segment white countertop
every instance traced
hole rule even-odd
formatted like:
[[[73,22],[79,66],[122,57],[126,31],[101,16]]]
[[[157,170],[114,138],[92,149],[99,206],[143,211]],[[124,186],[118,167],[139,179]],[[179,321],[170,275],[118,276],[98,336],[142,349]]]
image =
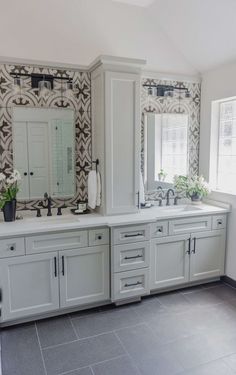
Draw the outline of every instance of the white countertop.
[[[44,216],[40,218],[34,217],[26,217],[22,220],[17,220],[14,222],[6,223],[0,220],[0,237],[19,236],[37,234],[41,233],[80,229],[106,226],[110,227],[134,224],[149,223],[161,220],[207,215],[221,214],[230,212],[230,206],[221,204],[215,205],[203,203],[199,205],[184,205],[164,207],[154,207],[140,210],[140,212],[133,214],[128,214],[113,216],[103,216],[96,213],[92,213],[84,215],[74,215],[67,213],[61,216],[54,216],[50,217]]]

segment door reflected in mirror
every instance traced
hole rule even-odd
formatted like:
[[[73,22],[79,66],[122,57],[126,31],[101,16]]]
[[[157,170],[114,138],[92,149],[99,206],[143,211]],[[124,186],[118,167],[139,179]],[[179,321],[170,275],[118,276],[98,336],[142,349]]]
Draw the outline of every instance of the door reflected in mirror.
[[[187,114],[173,114],[167,113],[157,114],[149,113],[145,114],[144,129],[144,179],[146,190],[155,190],[157,186],[161,186],[164,188],[168,188],[172,185],[174,176],[177,175],[188,175],[188,128],[189,120]]]
[[[74,110],[68,109],[21,108],[17,107],[13,109],[13,158],[14,168],[18,170],[21,174],[22,178],[18,199],[41,199],[46,192],[53,197],[67,198],[75,196],[75,137]]]

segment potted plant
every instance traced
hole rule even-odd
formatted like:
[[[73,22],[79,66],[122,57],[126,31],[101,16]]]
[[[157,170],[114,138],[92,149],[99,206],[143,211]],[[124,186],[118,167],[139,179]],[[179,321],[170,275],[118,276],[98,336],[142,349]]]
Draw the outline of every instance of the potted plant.
[[[16,196],[19,190],[19,182],[21,179],[20,173],[16,170],[14,170],[11,175],[7,175],[3,173],[0,173],[0,209],[2,209],[4,216],[4,220],[7,222],[14,221],[16,216]]]
[[[189,197],[193,203],[197,203],[201,202],[202,198],[207,196],[210,192],[210,190],[209,186],[202,176],[196,176],[198,175],[191,177],[187,176],[183,176],[179,175],[181,176],[175,176],[174,179],[174,183],[175,189],[180,193],[184,193],[188,199]]]
[[[159,181],[163,181],[164,183],[166,176],[167,178],[167,173],[162,169],[160,169],[160,172],[158,174]]]

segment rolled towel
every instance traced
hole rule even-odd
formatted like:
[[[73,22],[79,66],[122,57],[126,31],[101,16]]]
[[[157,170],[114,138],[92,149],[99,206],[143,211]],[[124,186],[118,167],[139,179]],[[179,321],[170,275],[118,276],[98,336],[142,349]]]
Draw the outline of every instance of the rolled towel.
[[[89,172],[88,179],[88,205],[91,209],[95,209],[96,208],[97,194],[97,174],[95,170],[93,170]]]
[[[98,207],[100,207],[101,203],[101,176],[99,172],[97,172],[97,190],[96,205]]]

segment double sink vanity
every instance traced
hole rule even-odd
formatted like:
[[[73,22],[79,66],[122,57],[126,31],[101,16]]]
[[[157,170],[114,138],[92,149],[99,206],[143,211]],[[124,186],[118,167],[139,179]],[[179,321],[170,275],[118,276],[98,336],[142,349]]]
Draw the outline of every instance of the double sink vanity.
[[[106,216],[94,213],[78,217],[67,213],[59,217],[25,218],[14,223],[0,223],[0,283],[1,299],[0,304],[1,312],[0,321],[2,326],[22,321],[26,321],[110,303],[121,304],[137,300],[146,295],[218,279],[224,274],[226,224],[228,208],[204,204],[198,206],[184,205],[164,207],[153,207],[133,214]]]

